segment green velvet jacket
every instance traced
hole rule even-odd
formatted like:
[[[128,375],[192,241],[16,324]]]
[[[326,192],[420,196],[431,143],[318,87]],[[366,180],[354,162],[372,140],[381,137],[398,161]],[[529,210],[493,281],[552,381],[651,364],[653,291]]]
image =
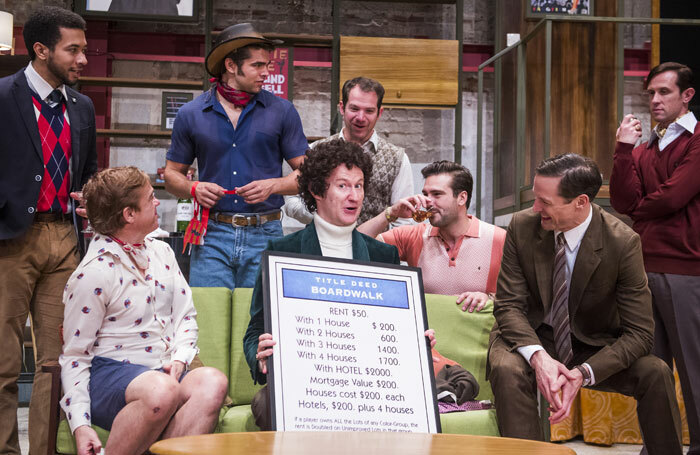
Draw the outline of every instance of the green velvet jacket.
[[[266,376],[259,371],[256,356],[259,336],[264,333],[264,318],[262,280],[261,270],[259,270],[257,276],[252,298],[250,311],[251,319],[243,340],[245,356],[255,383],[266,384]],[[389,245],[376,240],[353,229],[352,236],[353,259],[357,261],[368,261],[395,264],[400,264],[398,250],[393,245]],[[268,251],[288,252],[322,256],[322,252],[313,221],[305,229],[278,239],[269,241],[267,247]]]

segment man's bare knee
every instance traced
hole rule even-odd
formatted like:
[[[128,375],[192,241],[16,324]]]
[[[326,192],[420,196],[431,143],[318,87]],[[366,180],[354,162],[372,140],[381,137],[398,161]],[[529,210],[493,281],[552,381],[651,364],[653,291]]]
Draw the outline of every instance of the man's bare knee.
[[[228,380],[226,376],[216,368],[206,367],[201,367],[190,372],[192,381],[187,385],[191,390],[190,396],[196,396],[198,400],[203,400],[211,404],[216,408],[220,407],[226,395],[228,388]]]
[[[215,368],[211,368],[211,372],[207,373],[208,380],[207,380],[209,388],[211,397],[213,402],[219,402],[219,406],[223,402],[228,390],[228,378],[222,372]]]
[[[180,387],[178,382],[173,378],[166,374],[157,372],[148,372],[136,378],[127,389],[127,403],[139,399],[147,410],[145,418],[152,418],[157,420],[161,418],[170,417],[177,409],[181,402]]]

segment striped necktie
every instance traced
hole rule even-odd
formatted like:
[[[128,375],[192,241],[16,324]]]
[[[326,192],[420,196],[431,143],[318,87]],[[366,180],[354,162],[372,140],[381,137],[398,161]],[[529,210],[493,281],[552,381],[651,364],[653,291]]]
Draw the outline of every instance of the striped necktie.
[[[553,272],[553,300],[551,310],[551,316],[552,326],[554,333],[554,341],[557,354],[559,361],[566,365],[570,362],[573,356],[571,340],[571,332],[569,319],[568,302],[568,291],[566,271],[566,258],[565,249],[567,244],[563,233],[558,233],[556,240],[556,248]]]

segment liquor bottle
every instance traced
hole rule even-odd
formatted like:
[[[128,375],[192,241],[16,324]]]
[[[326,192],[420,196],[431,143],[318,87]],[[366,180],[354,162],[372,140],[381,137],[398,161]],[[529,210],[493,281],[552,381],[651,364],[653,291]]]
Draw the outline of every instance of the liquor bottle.
[[[185,232],[190,221],[193,215],[194,209],[193,201],[189,198],[181,198],[177,200],[176,217],[176,231],[181,233]]]

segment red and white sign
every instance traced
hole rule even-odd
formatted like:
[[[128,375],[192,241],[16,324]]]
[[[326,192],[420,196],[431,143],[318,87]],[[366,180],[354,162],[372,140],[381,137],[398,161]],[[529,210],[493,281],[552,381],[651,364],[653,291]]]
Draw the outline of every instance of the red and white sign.
[[[262,87],[264,89],[283,99],[288,99],[288,80],[289,58],[289,50],[286,48],[278,48],[274,50],[271,62],[269,68],[269,75]]]

